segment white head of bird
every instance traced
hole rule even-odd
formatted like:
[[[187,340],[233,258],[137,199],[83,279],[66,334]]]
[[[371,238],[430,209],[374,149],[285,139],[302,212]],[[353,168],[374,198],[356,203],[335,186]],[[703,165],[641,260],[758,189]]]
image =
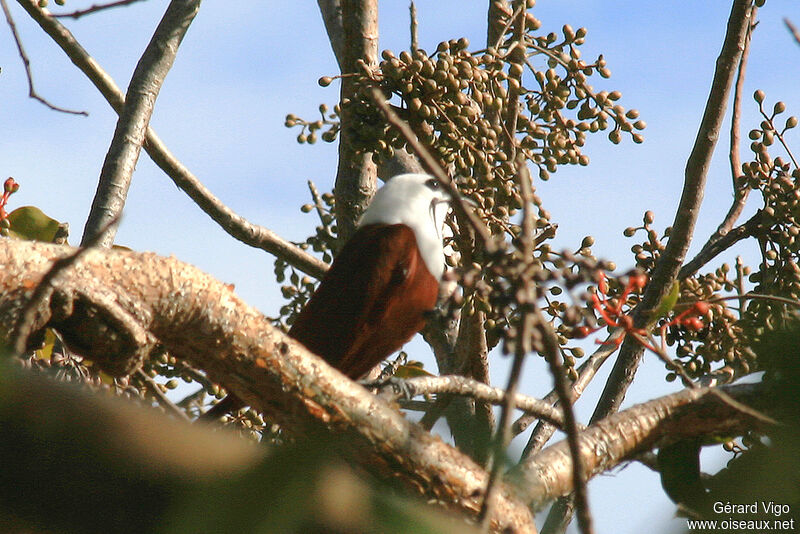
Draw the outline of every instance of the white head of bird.
[[[402,174],[394,177],[379,189],[359,222],[359,227],[371,224],[403,224],[409,227],[414,233],[418,248],[428,270],[436,280],[440,280],[444,271],[444,255],[442,233],[444,221],[451,198],[438,181],[430,175],[420,174]]]

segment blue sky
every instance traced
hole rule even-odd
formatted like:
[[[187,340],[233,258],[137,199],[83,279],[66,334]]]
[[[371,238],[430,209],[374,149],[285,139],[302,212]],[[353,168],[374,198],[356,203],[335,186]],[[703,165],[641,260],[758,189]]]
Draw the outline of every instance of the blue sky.
[[[336,167],[336,145],[299,146],[294,140],[297,133],[282,126],[287,112],[313,118],[320,103],[335,104],[339,87],[319,88],[317,78],[338,73],[315,2],[261,2],[206,2],[190,30],[158,100],[151,123],[170,149],[217,195],[238,213],[293,240],[314,232],[314,216],[301,214],[298,207],[308,201],[306,180],[313,180],[321,190],[331,189]],[[654,211],[658,229],[671,224],[681,188],[684,165],[697,130],[726,25],[730,2],[651,2],[612,0],[540,0],[534,10],[546,31],[558,31],[564,23],[589,29],[583,53],[587,59],[603,52],[613,73],[611,80],[595,80],[595,88],[622,90],[624,107],[638,109],[648,125],[642,146],[626,140],[614,147],[601,135],[590,139],[585,150],[592,159],[588,167],[564,168],[537,188],[559,229],[555,247],[575,248],[585,234],[596,237],[595,253],[627,269],[632,263],[631,240],[621,237],[624,227],[638,225],[646,208]],[[9,207],[34,204],[55,218],[71,223],[72,243],[78,242],[117,118],[94,88],[14,2],[9,2],[33,67],[37,91],[57,105],[89,111],[89,118],[58,114],[28,98],[24,72],[8,30],[0,30],[0,177],[12,176],[22,185]],[[221,231],[143,155],[138,163],[117,242],[138,250],[150,250],[195,264],[227,283],[235,283],[238,294],[269,316],[280,306],[280,294],[272,276],[272,257],[238,243]],[[800,25],[800,5],[794,0],[769,0],[760,13],[747,75],[743,138],[759,121],[751,95],[757,87],[765,91],[770,105],[777,99],[785,101],[790,113],[800,114],[800,46],[795,45],[780,19],[788,17]],[[680,527],[654,473],[635,465],[614,474],[598,477],[589,485],[598,532],[670,531]],[[102,14],[64,23],[123,89],[167,2],[150,0]],[[477,49],[485,40],[486,2],[474,0],[418,0],[420,46],[432,51],[440,40],[467,36]],[[709,183],[692,251],[696,251],[725,214],[731,197],[726,128],[709,176]],[[408,2],[393,0],[381,2],[380,48],[403,50],[408,44]],[[626,400],[626,406],[675,390],[663,382],[663,365],[648,357]],[[527,363],[524,390],[538,395],[550,391],[550,379],[540,361]],[[605,372],[589,389],[577,409],[585,421],[605,379]],[[493,372],[498,383],[505,382],[505,363],[500,355],[494,357]],[[94,2],[67,0],[67,9],[86,8]],[[424,346],[412,343],[412,356],[423,358]],[[736,251],[753,259],[755,251],[747,245]],[[724,460],[708,458],[710,468]],[[752,198],[750,213],[758,206]]]

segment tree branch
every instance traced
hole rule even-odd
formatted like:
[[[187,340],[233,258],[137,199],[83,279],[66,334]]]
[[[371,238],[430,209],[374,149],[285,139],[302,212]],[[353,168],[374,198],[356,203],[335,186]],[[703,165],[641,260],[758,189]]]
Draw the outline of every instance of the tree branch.
[[[469,397],[487,402],[496,405],[502,404],[506,392],[499,388],[492,387],[474,379],[458,375],[444,375],[440,376],[415,377],[402,380],[403,387],[408,389],[412,396],[438,394],[449,394]],[[563,417],[560,411],[556,409],[550,404],[536,398],[517,393],[515,397],[514,405],[516,409],[532,414],[536,417],[550,422],[560,428],[563,424]],[[397,399],[397,394],[391,396]],[[383,392],[380,396],[387,396]]]
[[[784,18],[783,21],[792,36],[797,44],[800,45],[800,32],[796,26],[787,18]]]
[[[377,476],[474,518],[477,513],[487,478],[486,472],[460,452],[406,420],[399,412],[271,326],[267,318],[241,301],[227,286],[185,263],[147,253],[98,249],[58,278],[50,306],[39,313],[36,328],[51,326],[98,365],[129,369],[134,359],[125,352],[94,344],[96,338],[128,339],[124,322],[115,318],[121,315],[156,337],[171,355],[205,371],[213,382],[219,383],[291,433],[333,432],[341,438],[342,453]],[[8,326],[19,310],[31,284],[49,269],[53,260],[73,253],[69,247],[0,239],[0,333],[0,338],[8,338]],[[510,486],[500,484],[492,520],[492,531],[510,528],[517,532],[536,532],[529,509],[516,499]],[[109,301],[118,307],[116,317],[109,317],[106,312]]]
[[[577,401],[603,364],[619,347],[614,342],[625,333],[622,329],[616,329],[587,360],[577,368],[578,378],[572,382],[571,395],[573,402]],[[534,429],[522,454],[523,461],[528,457],[542,449],[555,431],[555,427],[545,422],[539,422]],[[524,431],[534,419],[526,415],[519,418],[512,427],[512,432],[516,435]],[[552,391],[542,399],[547,402],[557,406],[558,396],[556,391]]]
[[[17,31],[15,23],[7,4],[6,0],[0,0],[0,3],[13,38],[17,47],[19,56],[23,63],[28,83],[29,93],[29,97],[38,101],[52,110],[65,113],[86,116],[89,114],[84,111],[77,111],[68,109],[53,105],[37,93],[34,86],[32,73],[29,59],[22,44],[21,39]]]
[[[83,16],[118,7],[126,6],[142,0],[120,0],[104,4],[97,4],[93,5],[88,8],[67,13],[51,14],[52,17],[59,18],[70,18],[77,19]]]
[[[50,269],[40,279],[30,297],[22,309],[9,337],[9,345],[13,350],[14,354],[21,355],[25,352],[36,321],[36,313],[52,295],[52,287],[53,283],[61,272],[68,269],[76,263],[101,241],[109,230],[117,221],[114,219],[107,224],[105,228],[82,248],[76,250],[74,254],[55,261]]]
[[[715,257],[740,241],[758,234],[762,225],[763,215],[760,210],[749,219],[745,223],[722,235],[715,239],[710,239],[692,260],[684,264],[678,275],[678,279],[688,278],[698,272],[700,268],[707,264]]]
[[[342,73],[346,72],[344,65],[344,28],[342,20],[342,13],[341,0],[317,0],[318,5],[321,12],[326,31],[336,60]]]
[[[615,467],[641,453],[666,444],[690,438],[740,435],[747,431],[766,427],[760,419],[743,413],[716,395],[712,388],[688,389],[635,406],[599,421],[578,434],[578,444],[587,479]],[[518,482],[522,497],[536,509],[554,497],[573,492],[572,462],[568,444],[565,440],[548,447],[534,457],[532,461],[518,467],[512,475]],[[733,399],[759,410],[774,410],[764,383],[727,386],[719,388]]]
[[[743,49],[739,62],[733,100],[730,136],[729,161],[731,170],[734,200],[721,224],[709,238],[698,255],[681,269],[678,280],[692,275],[715,256],[739,240],[750,236],[745,234],[733,241],[724,238],[728,235],[744,209],[750,191],[748,187],[738,183],[742,172],[742,166],[740,154],[740,131],[741,99],[750,47],[752,32],[756,24],[755,20],[758,8],[754,5],[752,9]],[[742,234],[743,227],[736,229]],[[726,243],[719,243],[724,239]],[[743,226],[747,227],[750,221]]]
[[[634,325],[639,328],[643,327],[651,320],[650,315],[672,287],[689,246],[702,201],[707,173],[722,123],[731,87],[750,22],[751,0],[734,0],[722,49],[718,58],[710,92],[695,143],[686,165],[683,191],[673,224],[669,240],[656,265],[641,302],[634,312]],[[637,341],[629,337],[623,343],[620,355],[614,366],[592,417],[592,422],[596,422],[618,409],[635,374],[644,350]]]
[[[225,205],[216,197],[169,151],[153,129],[148,125],[144,148],[153,160],[173,181],[182,190],[208,215],[235,239],[255,248],[259,248],[285,260],[298,269],[320,279],[328,267],[325,263],[284,239],[265,227],[252,224]],[[33,0],[16,0],[40,26],[64,51],[71,60],[91,81],[118,114],[124,105],[124,96],[114,81],[97,63],[75,39],[69,30],[43,10]]]
[[[132,177],[146,134],[147,129],[159,91],[175,59],[180,43],[199,9],[200,0],[172,0],[164,14],[150,42],[142,55],[132,76],[111,144],[102,167],[98,186],[84,230],[82,244],[92,240],[114,219],[118,219],[123,210]],[[106,232],[99,246],[110,247],[117,231],[115,226]]]
[[[350,106],[343,105],[340,116],[341,126],[339,138],[339,159],[334,191],[336,202],[335,206],[339,243],[344,243],[353,232],[359,219],[375,192],[377,179],[377,168],[372,159],[372,154],[358,151],[355,143],[356,131],[360,126],[358,119],[350,114]],[[378,0],[341,0],[341,9],[343,25],[343,45],[340,64],[342,74],[353,73],[360,71],[359,63],[369,66],[376,65],[378,60]],[[340,102],[360,98],[356,77],[346,76],[341,79]]]

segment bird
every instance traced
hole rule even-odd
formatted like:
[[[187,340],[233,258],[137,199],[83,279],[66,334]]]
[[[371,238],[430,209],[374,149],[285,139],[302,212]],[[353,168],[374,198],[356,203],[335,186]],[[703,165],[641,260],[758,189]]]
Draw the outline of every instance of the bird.
[[[312,295],[291,326],[287,334],[353,380],[360,378],[401,347],[425,326],[427,314],[434,309],[438,298],[440,281],[444,272],[443,226],[451,197],[438,180],[426,174],[400,174],[387,181],[377,192],[362,216],[355,231],[336,256],[329,269]],[[215,420],[245,405],[242,401],[230,394],[200,417],[205,420]]]

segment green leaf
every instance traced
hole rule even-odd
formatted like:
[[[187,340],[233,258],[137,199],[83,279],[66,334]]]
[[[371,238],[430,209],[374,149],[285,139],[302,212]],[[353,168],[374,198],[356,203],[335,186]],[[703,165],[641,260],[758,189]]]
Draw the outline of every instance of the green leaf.
[[[19,239],[48,242],[53,242],[60,224],[57,220],[53,219],[48,216],[38,208],[33,206],[25,206],[16,209],[8,214],[8,220],[10,224],[9,233],[11,236]]]
[[[651,316],[651,322],[655,322],[658,319],[667,315],[671,312],[678,300],[680,293],[680,283],[676,280],[673,284],[668,293],[664,296]]]

